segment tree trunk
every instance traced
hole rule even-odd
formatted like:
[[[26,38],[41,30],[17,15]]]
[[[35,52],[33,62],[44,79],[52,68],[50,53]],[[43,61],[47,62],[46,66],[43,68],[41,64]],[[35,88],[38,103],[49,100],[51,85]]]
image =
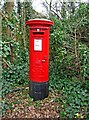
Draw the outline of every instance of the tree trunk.
[[[62,18],[66,18],[66,2],[63,2],[62,5],[61,10],[61,14]]]
[[[74,46],[76,61],[75,59],[76,63],[75,64],[76,70],[78,73],[79,75],[80,73],[81,68],[79,55],[78,45],[77,34],[76,36],[77,32],[75,28],[74,34],[75,32],[74,42]]]
[[[13,2],[6,2],[4,6],[5,12],[8,17],[9,18],[10,18],[13,10],[14,5],[14,0],[13,1]],[[9,26],[7,26],[6,31],[6,37],[9,38],[10,38],[11,34],[11,31]]]
[[[26,16],[25,12],[26,14],[25,9],[25,2],[23,2],[22,14],[22,18],[21,23],[23,23],[22,26],[22,41],[24,49],[26,49],[25,34],[25,30],[26,32],[25,27],[25,14]]]
[[[5,10],[6,12],[9,16],[10,17],[13,10],[14,4],[14,0],[11,2],[6,2],[5,5]]]
[[[6,17],[7,15],[8,21],[11,17],[14,5],[14,0],[11,2],[6,2],[4,6]],[[5,35],[6,33],[6,38],[9,39],[12,37],[11,32],[10,26],[7,25],[6,31]],[[10,47],[11,49],[10,53],[11,57],[11,62],[15,61],[14,60],[13,47]]]

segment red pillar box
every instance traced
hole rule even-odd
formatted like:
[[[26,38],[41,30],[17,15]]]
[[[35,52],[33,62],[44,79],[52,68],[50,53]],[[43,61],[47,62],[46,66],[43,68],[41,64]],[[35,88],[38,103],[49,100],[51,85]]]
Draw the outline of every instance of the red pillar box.
[[[26,21],[26,26],[27,24],[30,28],[29,33],[30,47],[29,45],[30,55],[29,59],[30,63],[29,71],[30,87],[30,96],[35,100],[40,100],[48,96],[49,91],[48,88],[48,81],[49,77],[48,79],[49,74],[48,76],[49,66],[49,38],[50,30],[50,26],[53,25],[53,22],[49,20],[43,19],[34,19]]]

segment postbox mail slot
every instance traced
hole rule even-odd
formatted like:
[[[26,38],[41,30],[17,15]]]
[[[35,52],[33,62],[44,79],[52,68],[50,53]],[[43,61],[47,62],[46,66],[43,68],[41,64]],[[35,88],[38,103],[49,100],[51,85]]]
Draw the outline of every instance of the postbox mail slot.
[[[44,32],[33,32],[33,35],[44,35]]]

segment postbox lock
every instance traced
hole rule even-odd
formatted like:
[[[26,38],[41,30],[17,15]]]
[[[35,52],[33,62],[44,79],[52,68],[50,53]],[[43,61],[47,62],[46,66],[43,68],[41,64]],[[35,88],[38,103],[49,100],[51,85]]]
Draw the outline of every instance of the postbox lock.
[[[45,54],[44,59],[47,59],[47,56]]]

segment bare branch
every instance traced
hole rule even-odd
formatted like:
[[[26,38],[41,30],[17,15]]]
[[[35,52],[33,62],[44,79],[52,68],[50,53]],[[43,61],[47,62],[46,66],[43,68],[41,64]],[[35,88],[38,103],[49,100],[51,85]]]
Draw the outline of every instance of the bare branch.
[[[2,59],[3,61],[8,67],[12,69],[10,65],[8,63],[3,57]]]
[[[46,2],[42,4],[46,7],[46,8],[48,11],[48,7],[44,4],[46,3],[49,7],[51,12],[53,12],[57,17],[61,19],[57,12],[59,12],[61,16],[60,10],[57,9],[57,11],[52,5],[52,0],[51,0],[49,4],[47,0],[44,1]]]

